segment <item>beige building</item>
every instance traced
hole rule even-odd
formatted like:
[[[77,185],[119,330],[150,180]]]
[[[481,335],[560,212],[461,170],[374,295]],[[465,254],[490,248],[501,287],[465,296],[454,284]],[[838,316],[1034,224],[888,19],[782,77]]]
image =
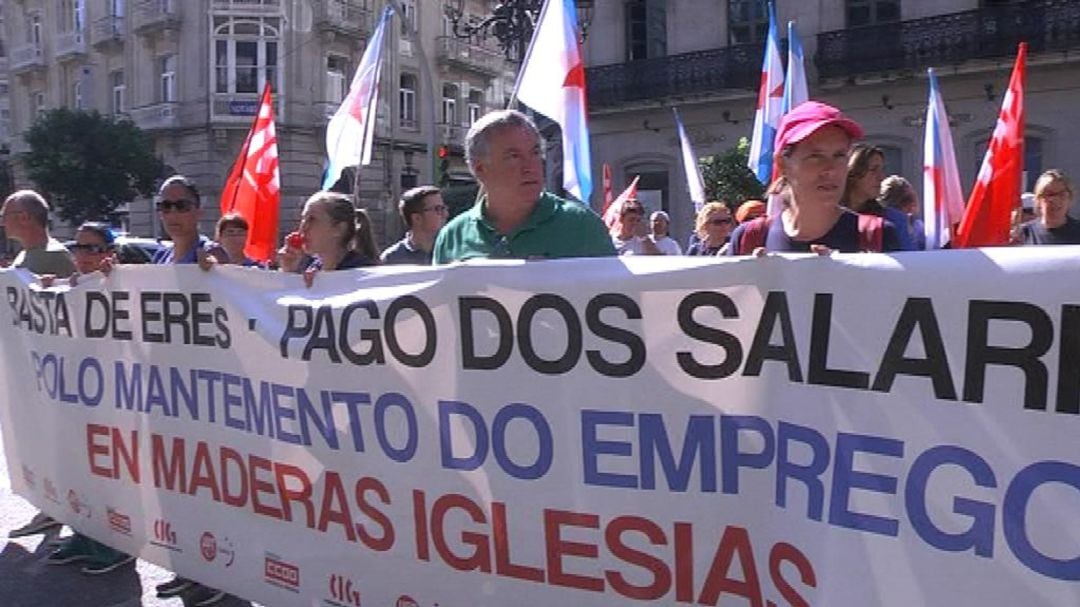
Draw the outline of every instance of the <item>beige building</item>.
[[[1073,0],[776,0],[782,38],[787,38],[785,23],[795,20],[804,49],[811,97],[839,106],[864,126],[868,141],[885,149],[888,172],[906,176],[921,192],[925,106],[928,92],[926,68],[935,67],[950,116],[964,193],[971,189],[1007,85],[1019,40],[1029,41],[1026,90],[1026,185],[1029,190],[1040,171],[1056,167],[1080,178],[1080,156],[1068,150],[1080,137],[1080,2]],[[751,134],[760,76],[767,16],[762,0],[630,0],[597,2],[586,46],[594,176],[599,176],[603,162],[612,165],[616,191],[638,174],[646,202],[671,212],[674,234],[684,240],[692,228],[693,218],[670,107],[677,106],[700,156],[723,152]]]
[[[40,112],[62,106],[126,115],[153,135],[158,152],[170,169],[190,176],[200,185],[208,211],[203,228],[209,231],[215,218],[219,191],[249,129],[264,82],[273,83],[282,188],[282,231],[295,227],[303,198],[320,188],[325,156],[325,126],[344,96],[384,2],[372,0],[7,0],[2,7],[7,54],[13,151],[26,151],[20,135]],[[462,172],[460,141],[469,123],[488,109],[503,104],[514,74],[498,52],[450,37],[441,1],[404,0],[390,30],[381,86],[374,163],[361,171],[360,194],[385,244],[401,234],[394,204],[402,189],[435,180],[435,148],[449,147],[452,172]],[[159,235],[149,200],[132,202],[125,221],[132,233]],[[467,10],[478,15],[490,8],[485,0],[469,0]]]

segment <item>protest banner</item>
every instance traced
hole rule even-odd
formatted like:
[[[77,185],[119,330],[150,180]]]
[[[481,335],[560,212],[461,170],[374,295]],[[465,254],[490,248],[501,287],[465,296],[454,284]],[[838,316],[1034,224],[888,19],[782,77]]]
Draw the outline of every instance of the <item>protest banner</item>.
[[[83,533],[204,582],[267,605],[410,606],[695,604],[700,605],[1080,605],[1080,290],[1072,280],[1080,261],[1072,247],[1047,247],[880,255],[746,259],[645,258],[473,263],[444,268],[381,268],[323,274],[306,290],[299,276],[233,267],[120,267],[108,278],[84,276],[77,287],[41,290],[26,272],[0,271],[4,442],[16,492]]]

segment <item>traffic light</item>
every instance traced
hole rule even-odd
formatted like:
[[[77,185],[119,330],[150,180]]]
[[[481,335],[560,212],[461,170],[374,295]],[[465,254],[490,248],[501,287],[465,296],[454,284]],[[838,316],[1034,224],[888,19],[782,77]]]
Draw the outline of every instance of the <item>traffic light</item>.
[[[449,164],[450,160],[448,147],[444,145],[440,145],[437,149],[437,155],[438,159],[436,167],[436,184],[441,187],[447,186],[449,179]]]

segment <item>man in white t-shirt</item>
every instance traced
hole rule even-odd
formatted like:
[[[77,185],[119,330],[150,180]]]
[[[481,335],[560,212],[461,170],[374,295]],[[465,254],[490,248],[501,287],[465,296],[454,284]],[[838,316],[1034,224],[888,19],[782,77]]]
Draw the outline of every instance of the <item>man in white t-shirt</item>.
[[[612,243],[618,255],[658,255],[662,254],[648,237],[644,224],[644,208],[638,200],[631,198],[624,202],[620,211],[619,223],[616,227],[617,231],[612,234]]]
[[[669,230],[670,220],[668,214],[663,211],[654,211],[650,217],[650,224],[651,232],[649,239],[654,243],[661,254],[666,255],[678,256],[682,255],[682,250],[679,244],[669,236]]]

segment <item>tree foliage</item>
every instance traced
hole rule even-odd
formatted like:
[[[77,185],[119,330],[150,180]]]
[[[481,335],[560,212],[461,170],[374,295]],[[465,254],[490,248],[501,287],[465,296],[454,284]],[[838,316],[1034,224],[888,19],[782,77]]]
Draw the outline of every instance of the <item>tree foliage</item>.
[[[163,163],[155,154],[151,139],[130,120],[104,116],[95,111],[89,112],[61,108],[49,111],[39,118],[23,136],[31,149],[21,159],[35,187],[46,197],[62,219],[75,224],[88,220],[106,220],[119,205],[130,202],[139,195],[151,196],[163,169]]]
[[[707,157],[700,160],[707,200],[725,201],[730,207],[736,207],[744,201],[752,199],[764,200],[765,188],[748,167],[749,141],[743,136],[736,146],[720,154]]]

